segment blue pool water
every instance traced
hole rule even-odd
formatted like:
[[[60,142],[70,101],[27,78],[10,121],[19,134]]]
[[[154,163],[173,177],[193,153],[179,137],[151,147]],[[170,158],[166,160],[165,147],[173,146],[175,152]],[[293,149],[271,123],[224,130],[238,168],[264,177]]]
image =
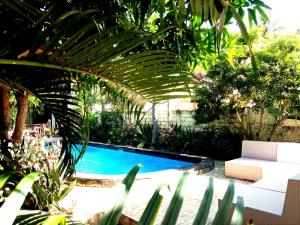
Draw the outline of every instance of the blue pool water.
[[[92,146],[88,146],[84,155],[82,159],[77,163],[76,167],[76,171],[82,173],[105,174],[109,174],[113,175],[120,174],[127,174],[130,170],[133,167],[137,164],[142,164],[143,166],[138,173],[143,173],[150,172],[179,168],[192,165],[194,163],[171,159],[135,153],[127,152],[119,150],[113,150],[105,148],[96,147]]]

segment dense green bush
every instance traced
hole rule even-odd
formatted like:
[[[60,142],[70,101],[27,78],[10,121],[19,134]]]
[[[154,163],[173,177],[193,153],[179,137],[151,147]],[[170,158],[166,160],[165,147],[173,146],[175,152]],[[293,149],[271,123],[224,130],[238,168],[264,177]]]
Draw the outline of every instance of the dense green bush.
[[[137,139],[138,143],[142,145],[143,147],[147,148],[151,146],[152,136],[152,131],[153,127],[152,124],[148,123],[144,123],[142,124],[138,124],[137,129]]]
[[[23,208],[46,210],[56,206],[58,201],[64,197],[71,189],[71,186],[65,185],[67,181],[63,172],[62,174],[60,170],[63,160],[58,161],[58,154],[46,153],[42,149],[42,141],[38,139],[34,139],[25,145],[11,147],[11,154],[6,156],[0,154],[0,174],[4,171],[15,171],[10,177],[10,181],[6,187],[6,191],[0,198],[2,199],[10,194],[11,190],[13,190],[22,177],[29,173],[36,172],[39,174],[33,185],[33,190],[27,197],[24,203]]]
[[[241,146],[242,137],[238,134],[233,134],[225,127],[216,126],[212,125],[203,125],[197,128],[199,129],[184,128],[175,124],[160,129],[159,142],[159,146],[164,149],[182,153],[193,154],[195,155],[206,156],[216,159],[220,159],[225,160],[235,158],[240,156]]]
[[[121,143],[117,143],[120,136],[122,132],[123,122],[123,117],[121,112],[117,111],[101,111],[103,112],[91,114],[88,119],[89,123],[90,131],[90,139],[91,141],[95,141],[108,143],[123,144]]]
[[[159,136],[158,138],[159,142],[158,144],[161,148],[172,151],[181,151],[183,148],[185,143],[184,136],[184,131],[181,127],[180,125],[174,124],[169,124],[169,125],[162,127],[160,127],[159,132]]]
[[[128,124],[123,130],[120,136],[119,135],[119,139],[123,146],[124,145],[128,145],[136,147],[139,143],[137,139],[137,129],[135,125],[131,124]]]
[[[226,160],[239,157],[241,153],[241,148],[242,136],[238,134],[234,134],[229,131],[227,127],[223,127],[211,125],[202,125],[199,130],[186,129],[183,133],[183,136],[185,136],[185,144],[183,150],[184,153],[206,156],[216,159]]]
[[[99,114],[97,113],[89,115],[88,122],[90,131],[90,135],[89,140],[92,141],[97,141],[101,140],[99,139],[101,135],[100,124],[99,118]]]
[[[196,128],[183,128],[177,124],[168,124],[170,125],[159,127],[158,142],[156,148],[169,151],[210,157],[215,159],[226,160],[239,157],[241,153],[241,145],[242,137],[241,135],[232,133],[228,128],[222,126],[208,125],[208,124],[195,127]],[[89,140],[95,141],[120,145],[129,145],[137,148],[137,146],[147,148],[151,146],[152,130],[152,125],[148,123],[140,124],[136,126],[132,124],[125,126],[124,128],[120,126],[116,126],[106,121],[105,123],[101,124],[100,123],[96,126],[91,126],[91,139]],[[108,113],[104,115],[108,117]]]

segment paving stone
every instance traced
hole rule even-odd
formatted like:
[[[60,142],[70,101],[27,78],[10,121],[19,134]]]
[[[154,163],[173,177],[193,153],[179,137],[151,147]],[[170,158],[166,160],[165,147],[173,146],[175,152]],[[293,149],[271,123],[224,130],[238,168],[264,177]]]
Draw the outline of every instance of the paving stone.
[[[190,174],[184,190],[184,199],[177,225],[185,225],[192,224],[199,207],[203,194],[206,188],[207,183],[210,176],[214,178],[214,193],[213,200],[208,220],[208,224],[211,224],[218,207],[217,200],[223,197],[227,187],[229,179],[224,176],[224,162],[219,161],[215,161],[215,169],[203,175],[198,175],[195,173]],[[138,221],[157,186],[162,183],[166,185],[162,191],[164,198],[155,224],[160,224],[168,206],[182,172],[178,170],[170,170],[170,172],[157,173],[158,175],[150,179],[137,180],[132,187],[124,206],[123,213],[126,216]],[[98,213],[109,210],[117,199],[122,188],[122,184],[111,188],[95,187],[75,187],[61,203],[61,206],[67,209],[72,208],[74,212],[73,215],[74,218],[82,221],[86,221]],[[252,182],[236,180],[239,183],[248,184]]]

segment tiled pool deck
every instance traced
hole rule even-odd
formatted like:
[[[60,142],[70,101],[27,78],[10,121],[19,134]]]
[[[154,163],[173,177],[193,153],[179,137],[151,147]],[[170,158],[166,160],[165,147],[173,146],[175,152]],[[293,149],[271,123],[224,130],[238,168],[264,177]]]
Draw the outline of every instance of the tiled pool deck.
[[[201,201],[209,176],[214,177],[214,194],[213,203],[210,211],[210,215],[208,221],[209,225],[212,221],[213,217],[218,209],[217,204],[217,199],[223,197],[228,184],[228,180],[224,175],[224,162],[215,161],[215,169],[203,175],[198,175],[194,173],[190,174],[184,193],[184,200],[180,215],[177,224],[180,225],[187,225],[192,223]],[[155,224],[160,224],[174,191],[182,171],[171,170],[171,171],[158,173],[157,176],[146,179],[137,180],[134,184],[129,194],[123,210],[123,214],[135,220],[138,220],[157,186],[162,183],[168,184],[169,189],[164,189],[164,199]],[[60,205],[65,208],[73,208],[73,212],[74,218],[84,221],[98,213],[106,211],[111,208],[114,203],[118,198],[122,185],[118,185],[112,188],[98,187],[75,187]],[[251,182],[237,180],[236,182],[246,184]]]

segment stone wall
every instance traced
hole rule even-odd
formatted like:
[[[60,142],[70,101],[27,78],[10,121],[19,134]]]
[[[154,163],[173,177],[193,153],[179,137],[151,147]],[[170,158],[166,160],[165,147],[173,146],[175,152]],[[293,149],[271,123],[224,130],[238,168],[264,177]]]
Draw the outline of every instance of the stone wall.
[[[284,126],[279,127],[277,131],[273,136],[273,141],[277,141],[294,142],[300,142],[300,126],[286,125],[282,125]]]
[[[181,125],[183,127],[187,127],[197,129],[197,124],[196,126],[193,117],[196,111],[188,110],[174,110],[172,111],[159,111],[156,113],[156,117],[158,120],[160,126],[168,125],[168,123]],[[300,120],[296,120],[288,119],[281,126],[277,128],[277,130],[273,136],[272,141],[277,141],[296,142],[300,142]],[[142,122],[151,123],[152,115],[151,109],[145,116]],[[213,123],[214,124],[220,126],[226,126],[225,122],[221,119]],[[271,118],[264,118],[264,120],[271,124]],[[265,126],[267,133],[269,128]],[[259,119],[255,116],[254,118]]]
[[[163,126],[168,124],[169,123],[174,124],[176,123],[182,126],[183,127],[191,127],[195,126],[195,122],[193,118],[193,116],[195,113],[194,111],[186,110],[176,110],[172,111],[169,111],[169,113],[166,111],[159,111],[156,113],[156,117],[158,120],[160,126]],[[152,113],[151,111],[147,113],[142,121],[143,122],[151,123],[152,121]]]

